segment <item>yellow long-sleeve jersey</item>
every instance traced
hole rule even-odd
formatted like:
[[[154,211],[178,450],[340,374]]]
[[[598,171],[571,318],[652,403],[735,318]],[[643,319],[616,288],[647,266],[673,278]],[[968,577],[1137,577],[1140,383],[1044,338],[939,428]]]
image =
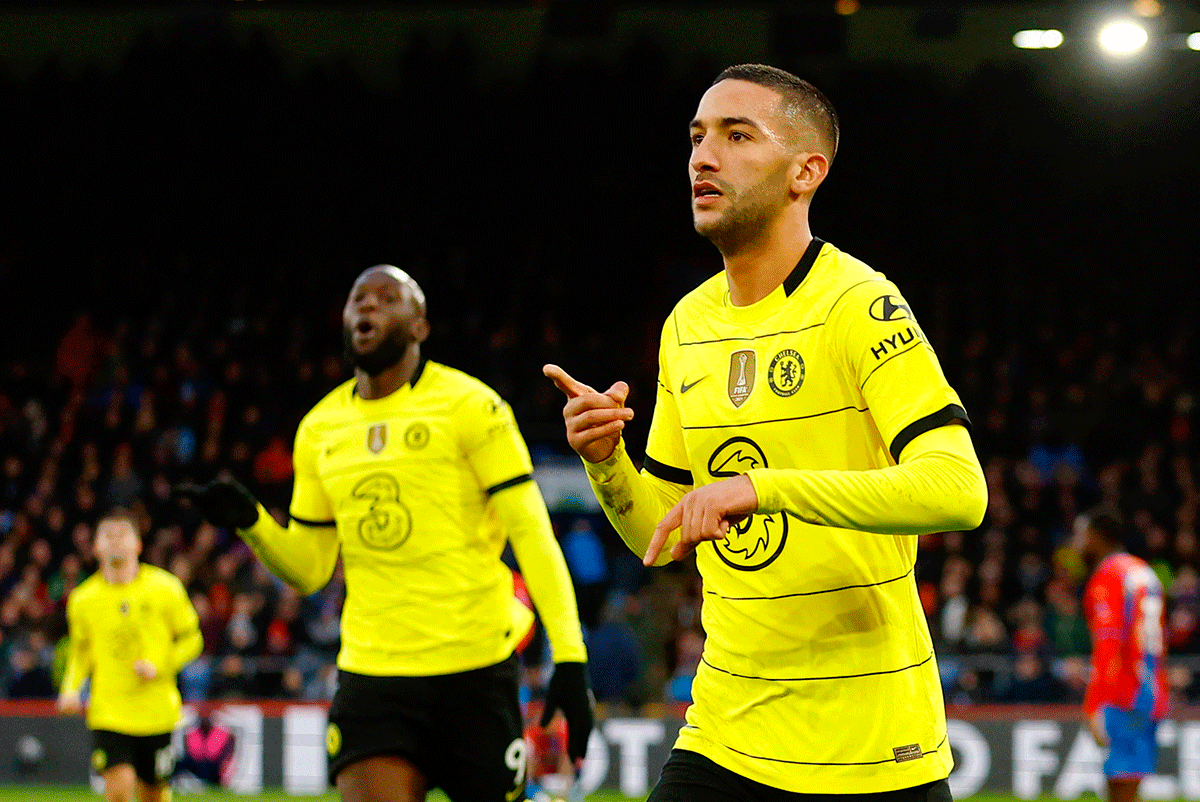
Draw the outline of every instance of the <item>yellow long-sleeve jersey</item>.
[[[667,319],[662,334],[657,399],[641,475],[620,446],[607,462],[586,465],[595,491],[616,529],[640,556],[659,520],[688,490],[742,474],[748,475],[759,497],[757,513],[732,528],[727,539],[700,544],[695,556],[704,586],[702,621],[707,638],[685,726],[676,743],[752,780],[797,793],[871,793],[909,787],[946,777],[953,766],[935,657],[913,575],[918,533],[977,527],[986,503],[986,486],[966,428],[969,420],[906,301],[885,277],[821,240],[814,240],[790,277],[768,297],[748,307],[731,306],[725,274],[715,276],[684,298]]]
[[[175,576],[155,566],[141,564],[133,581],[123,584],[109,584],[98,571],[71,592],[67,606],[70,645],[68,663],[61,690],[65,693],[78,693],[85,678],[92,677],[86,724],[92,729],[108,730],[131,735],[155,735],[172,731],[180,717],[181,699],[175,680],[182,667],[199,655],[203,647],[198,618],[182,584]],[[156,666],[157,678],[143,681],[134,671],[134,662],[143,658]]]
[[[572,583],[541,496],[532,478],[532,463],[509,406],[484,383],[447,366],[426,360],[409,383],[382,399],[366,400],[357,394],[353,379],[336,388],[309,412],[298,427],[294,451],[295,481],[288,528],[281,527],[264,511],[242,537],[276,574],[305,594],[327,583],[341,549],[347,587],[338,667],[374,676],[426,676],[466,671],[497,663],[509,656],[532,622],[532,613],[514,597],[512,571],[500,560],[506,541],[511,543],[529,592],[546,628],[556,662],[586,660]]]

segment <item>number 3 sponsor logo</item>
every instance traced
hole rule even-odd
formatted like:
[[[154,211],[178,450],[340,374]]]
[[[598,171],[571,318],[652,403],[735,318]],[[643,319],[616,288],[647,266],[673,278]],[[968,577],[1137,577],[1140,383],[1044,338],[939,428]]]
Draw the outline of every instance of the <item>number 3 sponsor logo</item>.
[[[358,532],[363,543],[372,548],[387,550],[398,548],[406,541],[411,531],[412,517],[410,512],[400,499],[400,487],[395,478],[388,474],[376,473],[368,476],[356,483],[351,496],[366,503],[367,509],[359,519]]]

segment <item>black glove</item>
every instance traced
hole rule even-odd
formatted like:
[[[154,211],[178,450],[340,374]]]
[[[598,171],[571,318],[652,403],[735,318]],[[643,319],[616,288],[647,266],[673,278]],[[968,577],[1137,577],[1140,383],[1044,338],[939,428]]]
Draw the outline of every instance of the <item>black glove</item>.
[[[200,510],[206,520],[217,527],[247,529],[257,522],[259,515],[256,500],[248,489],[233,479],[216,479],[205,485],[183,484],[176,487],[174,491],[176,495],[189,498]]]
[[[590,735],[594,725],[593,698],[588,680],[586,663],[578,662],[556,662],[546,693],[543,713],[540,721],[542,728],[548,725],[556,711],[561,709],[567,722],[568,732],[568,755],[576,767],[585,756]]]

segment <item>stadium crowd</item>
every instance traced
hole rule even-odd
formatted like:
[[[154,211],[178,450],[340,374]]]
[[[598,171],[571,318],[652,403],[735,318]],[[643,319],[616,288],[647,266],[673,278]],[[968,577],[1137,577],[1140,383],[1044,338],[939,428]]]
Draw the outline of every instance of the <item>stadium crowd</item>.
[[[52,697],[62,672],[65,598],[94,567],[90,544],[96,516],[113,505],[134,508],[144,524],[144,558],[181,578],[202,620],[205,653],[180,676],[185,699],[330,698],[344,585],[339,572],[325,589],[305,599],[273,578],[233,534],[207,525],[171,488],[230,472],[282,519],[291,492],[291,441],[301,414],[350,373],[341,358],[339,309],[347,282],[368,264],[399,263],[426,288],[434,331],[429,356],[485,379],[512,403],[536,460],[564,455],[559,395],[539,371],[551,360],[598,387],[622,377],[633,385],[635,407],[649,408],[661,314],[720,262],[691,231],[682,189],[688,106],[721,66],[701,59],[678,70],[653,38],[639,38],[611,63],[542,53],[521,80],[490,81],[465,36],[438,46],[418,35],[399,57],[400,87],[387,93],[362,80],[346,61],[290,70],[263,31],[239,36],[215,19],[190,19],[139,41],[116,70],[65,71],[52,59],[28,79],[0,73],[0,104],[14,112],[21,154],[0,209],[11,225],[0,252],[0,696]],[[1038,119],[1041,100],[1021,70],[986,68],[956,92],[916,73],[896,79],[887,98],[870,95],[881,77],[867,68],[810,68],[842,111],[846,151],[814,207],[818,234],[899,279],[968,411],[990,491],[988,514],[979,530],[922,537],[916,573],[951,703],[1080,701],[1087,678],[1088,636],[1081,614],[1080,516],[1100,503],[1122,511],[1131,552],[1148,558],[1166,588],[1170,653],[1200,655],[1200,557],[1195,396],[1200,368],[1194,317],[1183,303],[1195,287],[1167,270],[1187,256],[1168,238],[1178,185],[1149,169],[1120,200],[1076,209],[1092,158],[1121,144],[1107,138],[1083,142],[1065,125],[1046,132],[1040,152],[1026,155],[1019,127]],[[553,516],[578,591],[597,699],[621,710],[686,700],[703,643],[700,582],[690,562],[647,571],[599,516],[558,509]],[[1021,154],[1068,175],[1018,201],[993,166]],[[904,187],[894,184],[886,154],[962,141]],[[1172,663],[1170,682],[1179,703],[1200,699],[1200,675],[1185,658]],[[606,125],[639,108],[634,136],[596,132],[598,107]],[[1120,231],[1132,209],[1146,215],[1134,243],[1092,234]],[[647,413],[627,429],[633,455],[644,441]],[[526,658],[533,687],[545,662],[536,644]],[[1017,243],[988,229],[988,222],[1023,230]]]

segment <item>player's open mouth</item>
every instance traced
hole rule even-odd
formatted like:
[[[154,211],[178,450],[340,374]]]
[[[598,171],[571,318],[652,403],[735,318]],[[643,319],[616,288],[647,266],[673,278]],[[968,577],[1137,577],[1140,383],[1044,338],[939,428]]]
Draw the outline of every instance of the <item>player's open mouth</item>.
[[[723,194],[716,185],[708,182],[701,182],[693,185],[693,191],[694,203],[698,206],[709,205],[715,202],[717,198],[721,198]]]
[[[378,328],[369,320],[361,320],[354,326],[353,333],[353,339],[355,343],[362,343],[368,341],[373,338]]]

